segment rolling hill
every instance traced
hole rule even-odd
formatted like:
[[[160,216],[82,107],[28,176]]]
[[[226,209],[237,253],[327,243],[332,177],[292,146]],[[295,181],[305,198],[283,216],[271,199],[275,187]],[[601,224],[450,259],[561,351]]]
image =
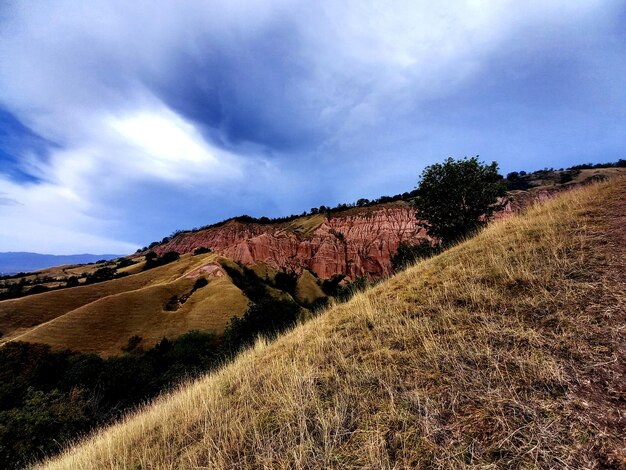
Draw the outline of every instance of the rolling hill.
[[[224,368],[161,399],[70,449],[57,458],[40,465],[47,469],[153,468],[623,468],[626,464],[623,415],[626,378],[626,339],[624,335],[626,304],[626,182],[623,178],[569,192],[515,216],[495,222],[477,236],[407,270],[302,325],[270,344],[263,341]]]
[[[133,274],[109,281],[56,290],[0,302],[0,330],[5,334],[1,339],[47,344],[57,349],[68,348],[75,351],[95,353],[106,356],[120,354],[132,336],[142,337],[141,347],[150,348],[164,337],[174,338],[192,330],[221,332],[233,316],[240,316],[248,308],[249,298],[234,283],[224,268],[243,270],[239,265],[214,253],[196,255],[186,254],[177,261],[143,271],[144,261],[132,266]],[[272,297],[292,297],[288,294],[270,286],[276,270],[265,268],[263,274],[268,285],[263,285]],[[205,280],[207,285],[196,286],[199,279]],[[319,296],[324,296],[314,280]]]

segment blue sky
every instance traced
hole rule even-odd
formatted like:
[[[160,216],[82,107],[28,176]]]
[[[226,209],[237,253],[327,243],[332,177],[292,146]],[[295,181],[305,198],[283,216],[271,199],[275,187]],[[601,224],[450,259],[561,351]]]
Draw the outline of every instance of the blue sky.
[[[626,156],[626,2],[609,0],[499,1],[259,1],[255,0],[162,2],[143,0],[8,2],[0,5],[0,251],[36,251],[62,254],[86,252],[130,252],[177,229],[199,226],[239,214],[280,216],[311,208],[413,189],[423,168],[448,156],[460,157],[479,154],[484,161],[498,161],[502,172],[615,160]]]

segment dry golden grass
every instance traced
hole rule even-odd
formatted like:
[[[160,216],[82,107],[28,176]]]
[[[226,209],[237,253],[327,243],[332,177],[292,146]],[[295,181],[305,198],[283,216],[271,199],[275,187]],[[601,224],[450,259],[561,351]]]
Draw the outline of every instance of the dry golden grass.
[[[144,287],[156,281],[155,274],[149,271],[144,274],[119,279],[107,282],[48,292],[0,302],[0,329],[3,333],[2,341],[8,340],[25,332],[38,325],[51,320],[70,311],[110,295],[114,295],[126,291]]]
[[[323,223],[325,222],[326,218],[324,214],[316,214],[303,217],[300,217],[289,223],[288,228],[303,238],[305,238],[313,232],[317,228]]]
[[[50,469],[140,468],[145,469],[178,468],[602,468],[626,466],[623,423],[625,371],[624,313],[626,309],[625,267],[626,185],[624,179],[573,191],[520,215],[493,224],[478,236],[434,258],[427,260],[299,327],[272,344],[260,343],[227,367],[167,396],[41,466]]]
[[[142,337],[141,347],[149,348],[165,336],[172,338],[194,329],[221,332],[233,315],[241,315],[247,308],[248,299],[226,276],[209,279],[208,285],[196,291],[177,311],[167,311],[163,308],[173,295],[180,297],[190,292],[196,279],[185,275],[203,265],[214,262],[219,259],[215,254],[200,256],[184,255],[179,261],[133,275],[111,281],[36,295],[0,303],[0,324],[6,328],[10,321],[26,324],[30,328],[8,330],[14,332],[7,339],[48,344],[56,348],[110,355],[120,354],[131,336],[137,335]]]
[[[258,277],[265,281],[273,282],[278,271],[266,263],[262,262],[258,262],[251,267],[251,268]]]

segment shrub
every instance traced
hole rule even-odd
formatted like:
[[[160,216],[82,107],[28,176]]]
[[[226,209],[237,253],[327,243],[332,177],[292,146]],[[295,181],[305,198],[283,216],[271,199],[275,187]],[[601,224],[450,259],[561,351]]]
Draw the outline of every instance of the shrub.
[[[196,256],[202,254],[210,253],[212,251],[210,248],[206,247],[198,247],[193,251],[193,255]]]
[[[43,285],[38,284],[29,289],[26,293],[27,295],[42,293],[46,292],[50,290],[49,288]]]
[[[178,297],[177,295],[173,295],[166,303],[164,307],[164,310],[169,311],[173,311],[177,310],[180,306],[180,302]]]
[[[339,274],[334,275],[329,279],[324,280],[321,285],[321,288],[324,293],[329,296],[336,296],[338,288],[340,283],[345,277],[345,275]]]
[[[294,296],[297,283],[297,276],[294,271],[286,272],[282,271],[277,273],[274,279],[274,283],[275,287],[279,289]]]
[[[138,263],[130,258],[122,258],[118,261],[117,265],[117,269],[122,268],[130,266],[135,264]]]
[[[254,271],[244,266],[240,266],[240,269],[224,264],[223,267],[235,285],[244,292],[247,297],[254,302],[259,301],[267,297],[267,289],[264,283],[257,275]]]
[[[300,307],[294,302],[290,300],[279,300],[271,298],[266,298],[256,303],[252,304],[241,318],[233,317],[225,330],[223,337],[225,351],[233,353],[253,343],[257,336],[262,335],[271,338],[284,331],[289,327],[294,326],[300,315]]]
[[[129,338],[129,339],[126,346],[122,347],[122,351],[126,352],[130,352],[136,349],[139,344],[142,340],[142,337],[138,335],[134,335]]]
[[[153,252],[149,252],[146,256],[146,262],[144,268],[146,270],[161,266],[175,261],[180,258],[180,254],[175,251],[171,251],[164,253],[160,258]]]
[[[394,271],[397,272],[406,268],[414,264],[417,260],[430,257],[436,254],[440,251],[440,247],[433,244],[427,240],[423,240],[418,243],[414,244],[406,242],[401,242],[396,253],[392,258],[392,266]]]
[[[104,267],[98,269],[94,272],[86,276],[85,284],[91,284],[110,280],[115,279],[116,275],[115,269],[108,267]]]

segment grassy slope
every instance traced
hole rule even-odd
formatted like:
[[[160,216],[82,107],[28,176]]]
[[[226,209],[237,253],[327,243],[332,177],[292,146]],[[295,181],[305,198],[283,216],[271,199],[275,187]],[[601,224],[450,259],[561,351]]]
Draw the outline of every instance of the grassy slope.
[[[0,308],[5,308],[3,318],[40,323],[12,339],[49,344],[55,347],[108,355],[119,354],[132,335],[143,337],[142,346],[149,347],[165,336],[175,337],[193,329],[221,331],[233,315],[238,315],[245,311],[248,301],[241,291],[233,285],[228,276],[210,279],[209,285],[196,291],[177,311],[165,311],[164,306],[173,295],[182,296],[191,290],[196,278],[186,277],[191,270],[218,259],[215,254],[196,256],[186,255],[179,261],[138,274],[102,283],[31,296],[0,304]],[[8,316],[5,303],[12,303]]]
[[[35,326],[50,320],[82,306],[104,297],[126,291],[144,287],[156,281],[158,277],[158,273],[146,272],[145,275],[131,276],[107,282],[48,292],[0,302],[0,330],[3,334],[2,340],[7,340],[25,332]]]
[[[475,238],[412,268],[299,327],[271,345],[260,344],[226,368],[184,388],[97,435],[45,465],[49,468],[268,468],[414,468],[486,466],[492,468],[540,467],[601,467],[625,465],[623,426],[618,425],[626,380],[623,320],[626,309],[625,261],[626,183],[624,179],[571,192],[518,216],[495,223]]]
[[[302,274],[299,278],[297,282],[295,294],[300,301],[313,302],[318,299],[326,296],[318,284],[317,278],[307,270],[303,270]]]

